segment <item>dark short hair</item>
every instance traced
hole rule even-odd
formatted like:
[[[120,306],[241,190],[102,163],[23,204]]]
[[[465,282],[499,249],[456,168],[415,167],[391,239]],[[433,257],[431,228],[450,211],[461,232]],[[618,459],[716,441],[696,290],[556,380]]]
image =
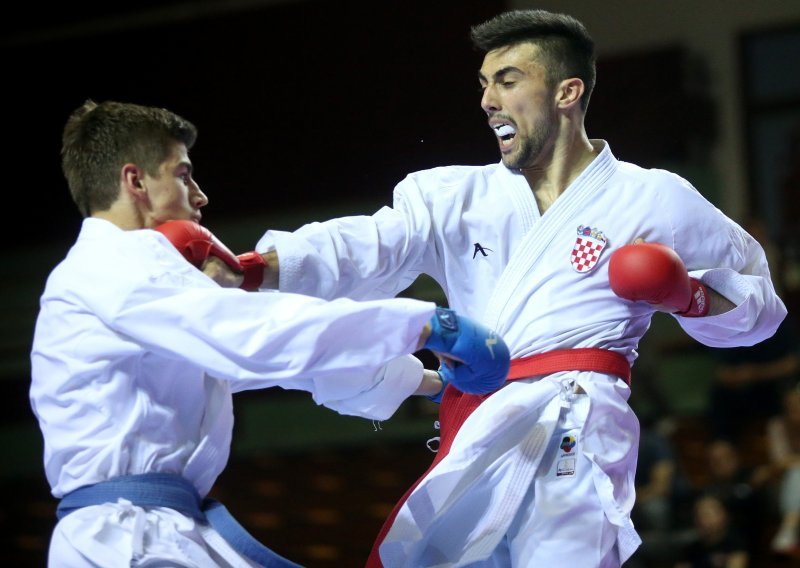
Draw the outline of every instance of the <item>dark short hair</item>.
[[[124,163],[135,163],[150,175],[157,176],[159,167],[169,156],[175,143],[182,143],[188,148],[192,148],[197,136],[197,129],[191,122],[166,109],[112,101],[97,103],[90,99],[72,113],[63,130],[61,155],[63,172],[73,199],[81,213],[84,217],[110,208],[119,195],[118,175]]]
[[[470,35],[475,48],[484,52],[528,42],[538,46],[541,53],[542,63],[546,68],[548,81],[554,85],[562,80],[573,77],[581,78],[585,86],[585,91],[581,99],[581,107],[585,112],[595,83],[595,61],[594,42],[581,22],[569,15],[549,12],[544,10],[515,10],[502,13],[483,23],[472,27]]]

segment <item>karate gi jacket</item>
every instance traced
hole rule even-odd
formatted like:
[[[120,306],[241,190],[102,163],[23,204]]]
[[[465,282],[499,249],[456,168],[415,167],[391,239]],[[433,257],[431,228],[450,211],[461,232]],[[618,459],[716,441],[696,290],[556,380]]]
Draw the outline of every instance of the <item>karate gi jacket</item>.
[[[348,297],[358,299],[391,297],[408,287],[421,273],[431,276],[442,288],[452,308],[493,328],[507,341],[513,359],[557,349],[591,347],[612,350],[635,362],[639,342],[649,327],[655,310],[648,303],[623,300],[614,294],[608,283],[608,261],[614,250],[639,238],[671,246],[683,260],[691,275],[737,304],[729,313],[701,318],[676,317],[682,328],[697,341],[712,347],[751,345],[773,335],[787,310],[775,292],[763,249],[751,236],[703,197],[688,181],[669,171],[642,168],[616,159],[606,141],[594,140],[598,155],[542,216],[525,176],[500,164],[440,167],[410,174],[395,187],[393,207],[384,207],[371,216],[352,216],[304,226],[293,232],[267,231],[256,247],[259,251],[274,247],[280,260],[280,289],[326,298]],[[448,454],[415,489],[396,519],[381,549],[385,566],[413,566],[435,535],[448,535],[435,546],[452,566],[487,558],[509,526],[541,457],[542,440],[548,439],[560,408],[558,381],[530,380],[512,382],[484,402],[465,422]],[[595,372],[566,373],[591,396],[591,409],[582,434],[583,453],[592,461],[599,496],[608,519],[619,528],[618,544],[623,562],[641,542],[631,523],[639,424],[627,403],[630,390],[623,381],[595,380]],[[465,499],[473,501],[473,508],[457,506]]]
[[[385,420],[419,385],[423,364],[402,355],[414,352],[422,329],[436,309],[433,303],[406,299],[360,302],[345,299],[329,302],[296,294],[254,293],[220,287],[184,259],[162,234],[152,230],[124,231],[103,219],[85,218],[78,238],[64,259],[50,274],[40,301],[31,354],[32,371],[31,402],[44,437],[44,467],[53,495],[59,498],[76,488],[122,475],[163,472],[181,475],[194,484],[200,496],[206,496],[228,460],[234,420],[231,393],[257,388],[276,387],[310,392],[316,401],[341,413]],[[389,374],[377,373],[388,364]]]

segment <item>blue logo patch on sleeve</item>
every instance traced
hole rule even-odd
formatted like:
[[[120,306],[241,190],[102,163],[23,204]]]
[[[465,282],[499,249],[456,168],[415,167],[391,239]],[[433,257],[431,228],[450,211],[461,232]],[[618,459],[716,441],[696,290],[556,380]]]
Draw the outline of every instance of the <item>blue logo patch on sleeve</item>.
[[[452,331],[458,331],[458,325],[457,320],[453,311],[448,309],[441,308],[437,308],[436,312],[438,321],[443,328]]]

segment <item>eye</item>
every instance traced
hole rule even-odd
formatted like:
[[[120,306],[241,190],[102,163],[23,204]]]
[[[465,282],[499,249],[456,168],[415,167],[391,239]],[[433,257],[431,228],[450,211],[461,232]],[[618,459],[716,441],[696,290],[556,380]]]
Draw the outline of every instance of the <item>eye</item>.
[[[513,86],[517,82],[513,81],[504,81],[499,84],[505,88],[509,88]]]
[[[191,175],[188,173],[184,173],[179,176],[185,185],[189,185],[191,180]]]

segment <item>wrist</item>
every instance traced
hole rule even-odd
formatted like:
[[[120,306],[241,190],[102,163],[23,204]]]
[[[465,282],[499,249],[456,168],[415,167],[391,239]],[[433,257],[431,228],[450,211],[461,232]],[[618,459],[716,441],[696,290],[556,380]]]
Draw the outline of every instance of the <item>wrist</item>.
[[[250,291],[259,289],[264,279],[264,271],[268,265],[263,256],[255,251],[250,251],[237,256],[241,265],[243,273],[243,279],[240,288]]]
[[[709,314],[710,304],[710,296],[707,288],[700,280],[693,278],[689,278],[691,294],[689,306],[684,311],[678,312],[674,312],[678,315],[685,317],[704,317]]]
[[[425,370],[425,377],[423,382],[427,382],[427,389],[428,391],[425,396],[433,402],[440,403],[445,389],[447,385],[447,382],[443,374],[439,371]]]
[[[429,398],[437,395],[442,391],[443,385],[441,377],[437,371],[429,369],[423,369],[423,373],[419,385],[414,393],[416,395],[424,396]]]
[[[266,263],[263,272],[263,281],[260,286],[261,289],[268,289],[279,290],[279,277],[280,267],[279,259],[276,249],[272,248],[260,254]]]

